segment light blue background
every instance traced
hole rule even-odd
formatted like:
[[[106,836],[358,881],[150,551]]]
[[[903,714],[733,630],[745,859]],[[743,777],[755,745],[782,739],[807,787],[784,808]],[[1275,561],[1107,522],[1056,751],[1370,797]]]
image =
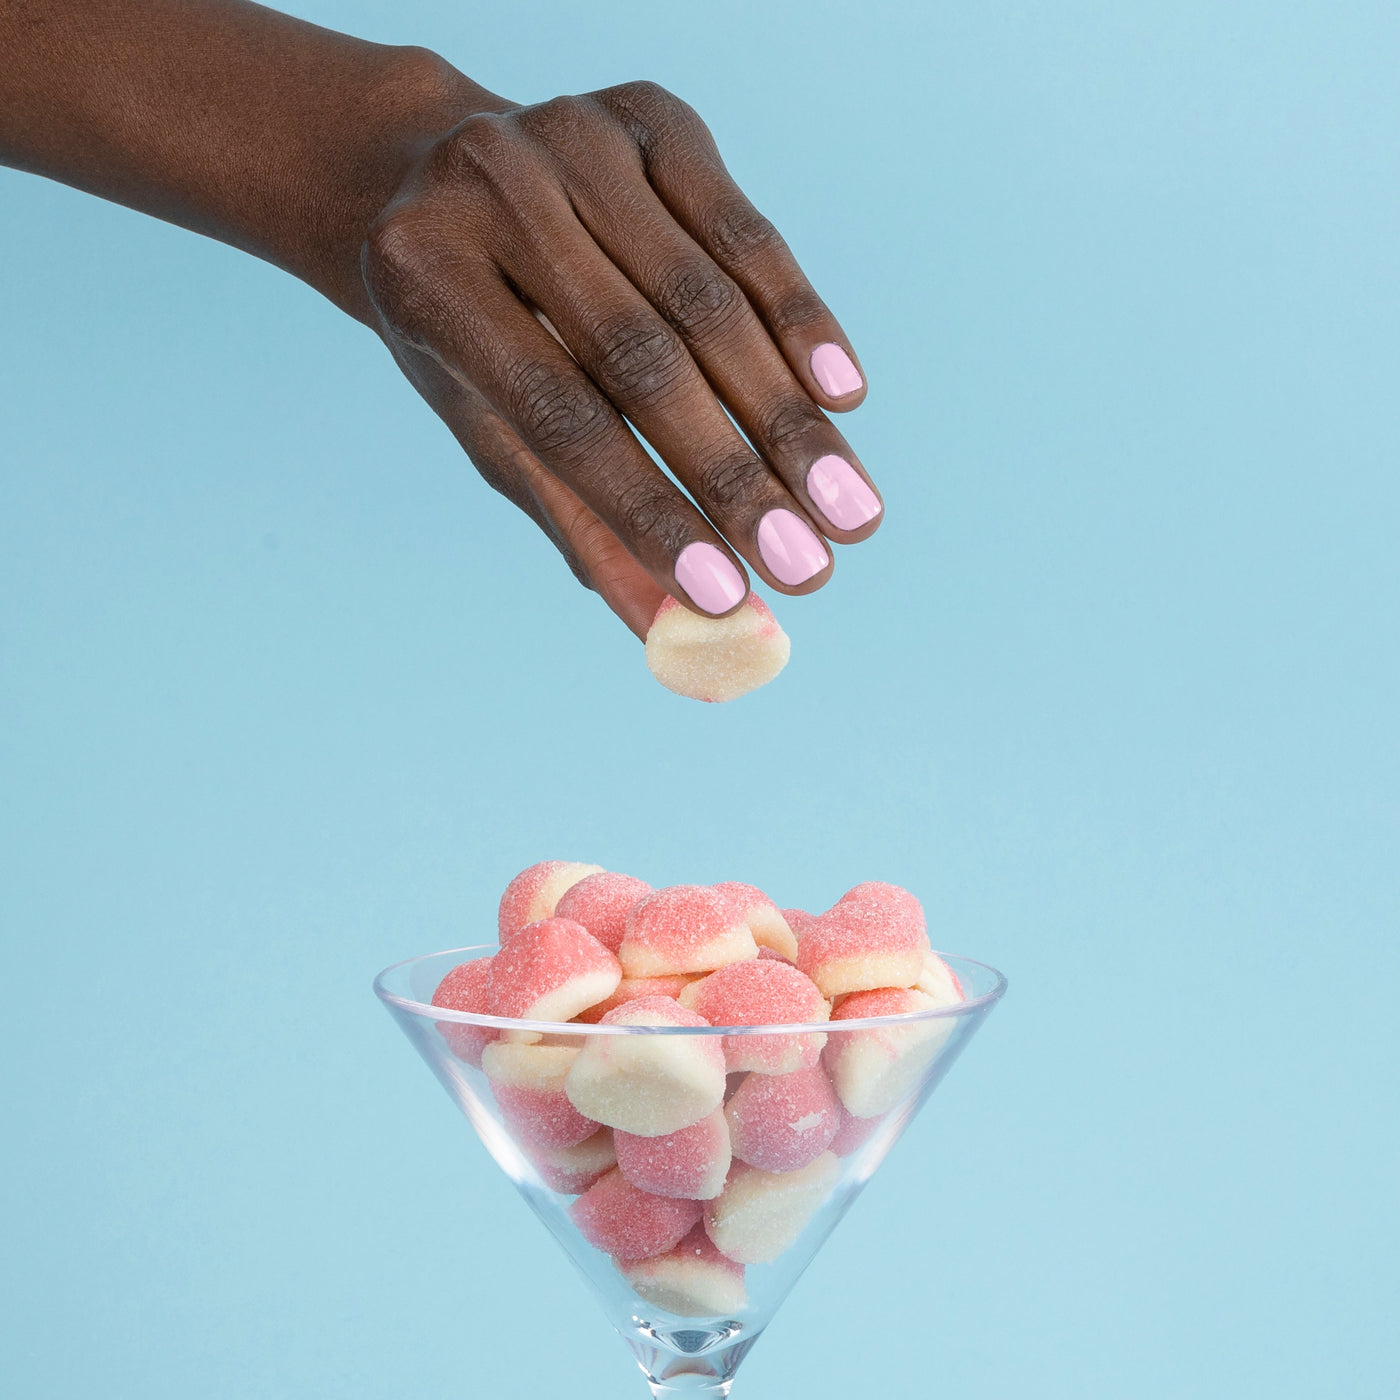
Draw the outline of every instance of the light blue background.
[[[889,523],[818,598],[782,605],[795,656],[781,682],[729,708],[688,705],[651,683],[636,643],[472,470],[371,337],[283,275],[227,249],[29,177],[0,173],[0,880],[4,989],[0,1388],[7,1397],[640,1397],[643,1383],[578,1282],[368,992],[373,972],[401,956],[485,936],[502,881],[543,855],[598,860],[661,882],[745,878],[812,907],[866,876],[909,883],[927,902],[937,943],[1004,967],[1013,990],[747,1362],[738,1394],[780,1400],[871,1392],[1002,1397],[1383,1397],[1397,1388],[1397,1002],[1400,433],[1400,21],[1392,4],[642,4],[321,2],[300,12],[376,39],[430,44],[496,90],[528,100],[649,75],[707,115],[736,174],[782,229],[861,350],[874,390],[847,430],[888,494]]]

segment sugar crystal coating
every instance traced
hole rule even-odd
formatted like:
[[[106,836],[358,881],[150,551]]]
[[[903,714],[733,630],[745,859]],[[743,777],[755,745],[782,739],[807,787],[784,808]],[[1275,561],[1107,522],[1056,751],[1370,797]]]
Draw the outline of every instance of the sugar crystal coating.
[[[619,1266],[620,1271],[637,1294],[648,1303],[681,1317],[731,1317],[745,1306],[744,1266],[728,1259],[717,1250],[701,1225],[696,1225],[672,1251],[645,1260]]]
[[[493,959],[487,956],[459,964],[445,975],[432,995],[431,1004],[441,1008],[481,1015],[491,1014],[489,986]],[[483,1048],[499,1036],[497,1029],[468,1024],[442,1021],[436,1027],[455,1057],[480,1068]]]
[[[729,900],[711,888],[697,885],[679,885],[655,891],[637,902],[628,913],[626,932],[618,954],[627,977],[651,977],[669,974],[706,972],[736,961],[757,958],[758,948],[746,923],[736,915]]]
[[[717,1107],[711,1114],[692,1126],[658,1137],[646,1137],[615,1130],[614,1139],[619,1169],[635,1185],[656,1195],[701,1200],[717,1197],[723,1188],[731,1162],[730,1134],[724,1111]]]
[[[684,990],[681,1004],[688,1005],[712,1025],[723,1026],[812,1024],[828,1020],[829,1005],[811,979],[790,964],[779,960],[757,959],[727,965]],[[795,1032],[786,1034],[727,1036],[724,1042],[727,1068],[731,1071],[750,1070],[767,1074],[782,1074],[816,1065],[826,1036],[819,1032]]]
[[[562,1148],[577,1145],[592,1136],[600,1125],[578,1113],[564,1091],[565,1078],[579,1051],[577,1047],[513,1043],[500,1040],[484,1048],[482,1066],[504,1119],[518,1138],[534,1146]]]
[[[675,974],[648,978],[630,978],[624,975],[614,992],[607,998],[582,1012],[575,1019],[580,1022],[594,1024],[602,1020],[607,1013],[626,1002],[653,995],[676,999],[695,978],[693,974]]]
[[[553,915],[558,900],[573,884],[591,874],[601,872],[601,866],[561,861],[542,861],[528,868],[513,878],[503,893],[498,907],[498,937],[503,946],[521,928]]]
[[[553,911],[557,916],[573,919],[587,929],[589,933],[613,953],[618,952],[625,930],[627,913],[639,899],[652,892],[652,887],[640,879],[621,873],[604,871],[584,877],[564,892]]]
[[[701,1208],[698,1202],[653,1195],[631,1184],[616,1167],[588,1188],[569,1208],[568,1213],[586,1240],[593,1246],[624,1262],[648,1258],[671,1250],[689,1233],[699,1218]]]
[[[544,1148],[524,1141],[519,1144],[549,1189],[562,1194],[577,1195],[585,1191],[617,1164],[610,1128],[600,1128],[593,1135],[577,1145],[561,1148]]]
[[[791,643],[767,606],[752,593],[735,613],[723,618],[703,617],[683,607],[673,597],[663,600],[646,638],[646,663],[660,684],[678,694],[713,703],[734,699],[771,681],[787,664]]]
[[[739,882],[721,882],[712,887],[730,899],[736,912],[747,924],[761,951],[766,947],[789,961],[795,961],[797,956],[797,939],[783,914],[769,897],[756,887]]]
[[[799,942],[805,929],[815,922],[818,916],[800,908],[785,908],[780,910],[785,920]]]
[[[699,1035],[590,1034],[564,1082],[570,1100],[585,1117],[639,1136],[658,1137],[698,1123],[722,1104],[725,1088],[724,1052],[717,1037]],[[706,1021],[669,998],[651,996],[635,999],[613,1009],[602,1020],[601,1025],[703,1027]]]
[[[582,926],[568,919],[547,918],[518,931],[492,960],[490,1000],[493,1015],[539,1021],[565,1021],[613,993],[621,978],[621,968],[615,956],[594,939]]]
[[[819,1067],[780,1075],[750,1074],[724,1107],[734,1158],[768,1172],[795,1172],[820,1156],[831,1144],[841,1124],[841,1106],[823,1070]]]
[[[770,1173],[736,1163],[721,1196],[704,1208],[704,1228],[712,1241],[726,1257],[743,1264],[770,1263],[794,1244],[811,1219],[828,1198],[841,1174],[840,1161],[828,1150],[800,1170],[786,1173]]]
[[[875,1118],[886,1114],[918,1089],[926,1072],[957,1025],[954,1017],[938,1017],[830,1035],[823,1060],[842,1104],[856,1118]],[[842,1021],[894,1016],[938,1009],[934,999],[915,989],[889,988],[854,993],[846,997],[832,1015],[833,1028]]]
[[[799,944],[798,968],[807,973],[827,997],[858,991],[912,986],[923,970],[923,953],[929,947],[922,913],[913,897],[897,890],[906,899],[900,901],[884,891],[895,891],[895,887],[882,887],[879,895],[850,893],[803,931]]]

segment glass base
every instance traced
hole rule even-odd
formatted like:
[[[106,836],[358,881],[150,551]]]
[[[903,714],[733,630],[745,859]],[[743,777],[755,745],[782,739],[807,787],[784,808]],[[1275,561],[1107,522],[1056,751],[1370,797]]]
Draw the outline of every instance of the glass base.
[[[654,1326],[639,1317],[633,1331],[622,1334],[656,1398],[673,1396],[727,1396],[741,1361],[761,1335],[762,1329],[749,1329],[737,1321],[714,1323],[701,1327]]]

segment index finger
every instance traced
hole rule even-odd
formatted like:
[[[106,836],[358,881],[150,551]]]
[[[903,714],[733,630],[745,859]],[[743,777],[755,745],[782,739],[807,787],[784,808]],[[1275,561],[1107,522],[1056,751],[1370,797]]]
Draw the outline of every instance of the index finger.
[[[636,139],[648,180],[677,222],[745,292],[801,383],[817,403],[833,412],[857,408],[866,395],[866,381],[847,336],[810,283],[774,226],[752,205],[727,170],[707,126],[687,104],[652,83],[633,83],[598,94]]]

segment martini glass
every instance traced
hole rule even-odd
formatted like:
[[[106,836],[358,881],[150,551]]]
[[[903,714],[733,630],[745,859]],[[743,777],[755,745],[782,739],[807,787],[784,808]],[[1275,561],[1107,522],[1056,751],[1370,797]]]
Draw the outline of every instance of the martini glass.
[[[727,1396],[737,1369],[813,1256],[1004,992],[1007,982],[997,970],[968,958],[942,955],[962,986],[963,1002],[903,1015],[795,1026],[689,1027],[530,1022],[433,1007],[432,994],[451,968],[497,951],[493,944],[412,957],[383,971],[374,982],[376,993],[526,1201],[579,1270],[641,1368],[654,1396]],[[837,1135],[799,1169],[765,1173],[736,1162],[723,1197],[692,1208],[703,1216],[679,1245],[642,1260],[617,1260],[588,1242],[570,1210],[584,1191],[610,1174],[616,1179],[615,1134],[603,1127],[585,1141],[563,1147],[541,1143],[480,1066],[486,1044],[533,1044],[631,1057],[713,1052],[715,1041],[771,1063],[820,1064],[839,1093]],[[743,1075],[728,1075],[727,1098],[742,1088]]]

